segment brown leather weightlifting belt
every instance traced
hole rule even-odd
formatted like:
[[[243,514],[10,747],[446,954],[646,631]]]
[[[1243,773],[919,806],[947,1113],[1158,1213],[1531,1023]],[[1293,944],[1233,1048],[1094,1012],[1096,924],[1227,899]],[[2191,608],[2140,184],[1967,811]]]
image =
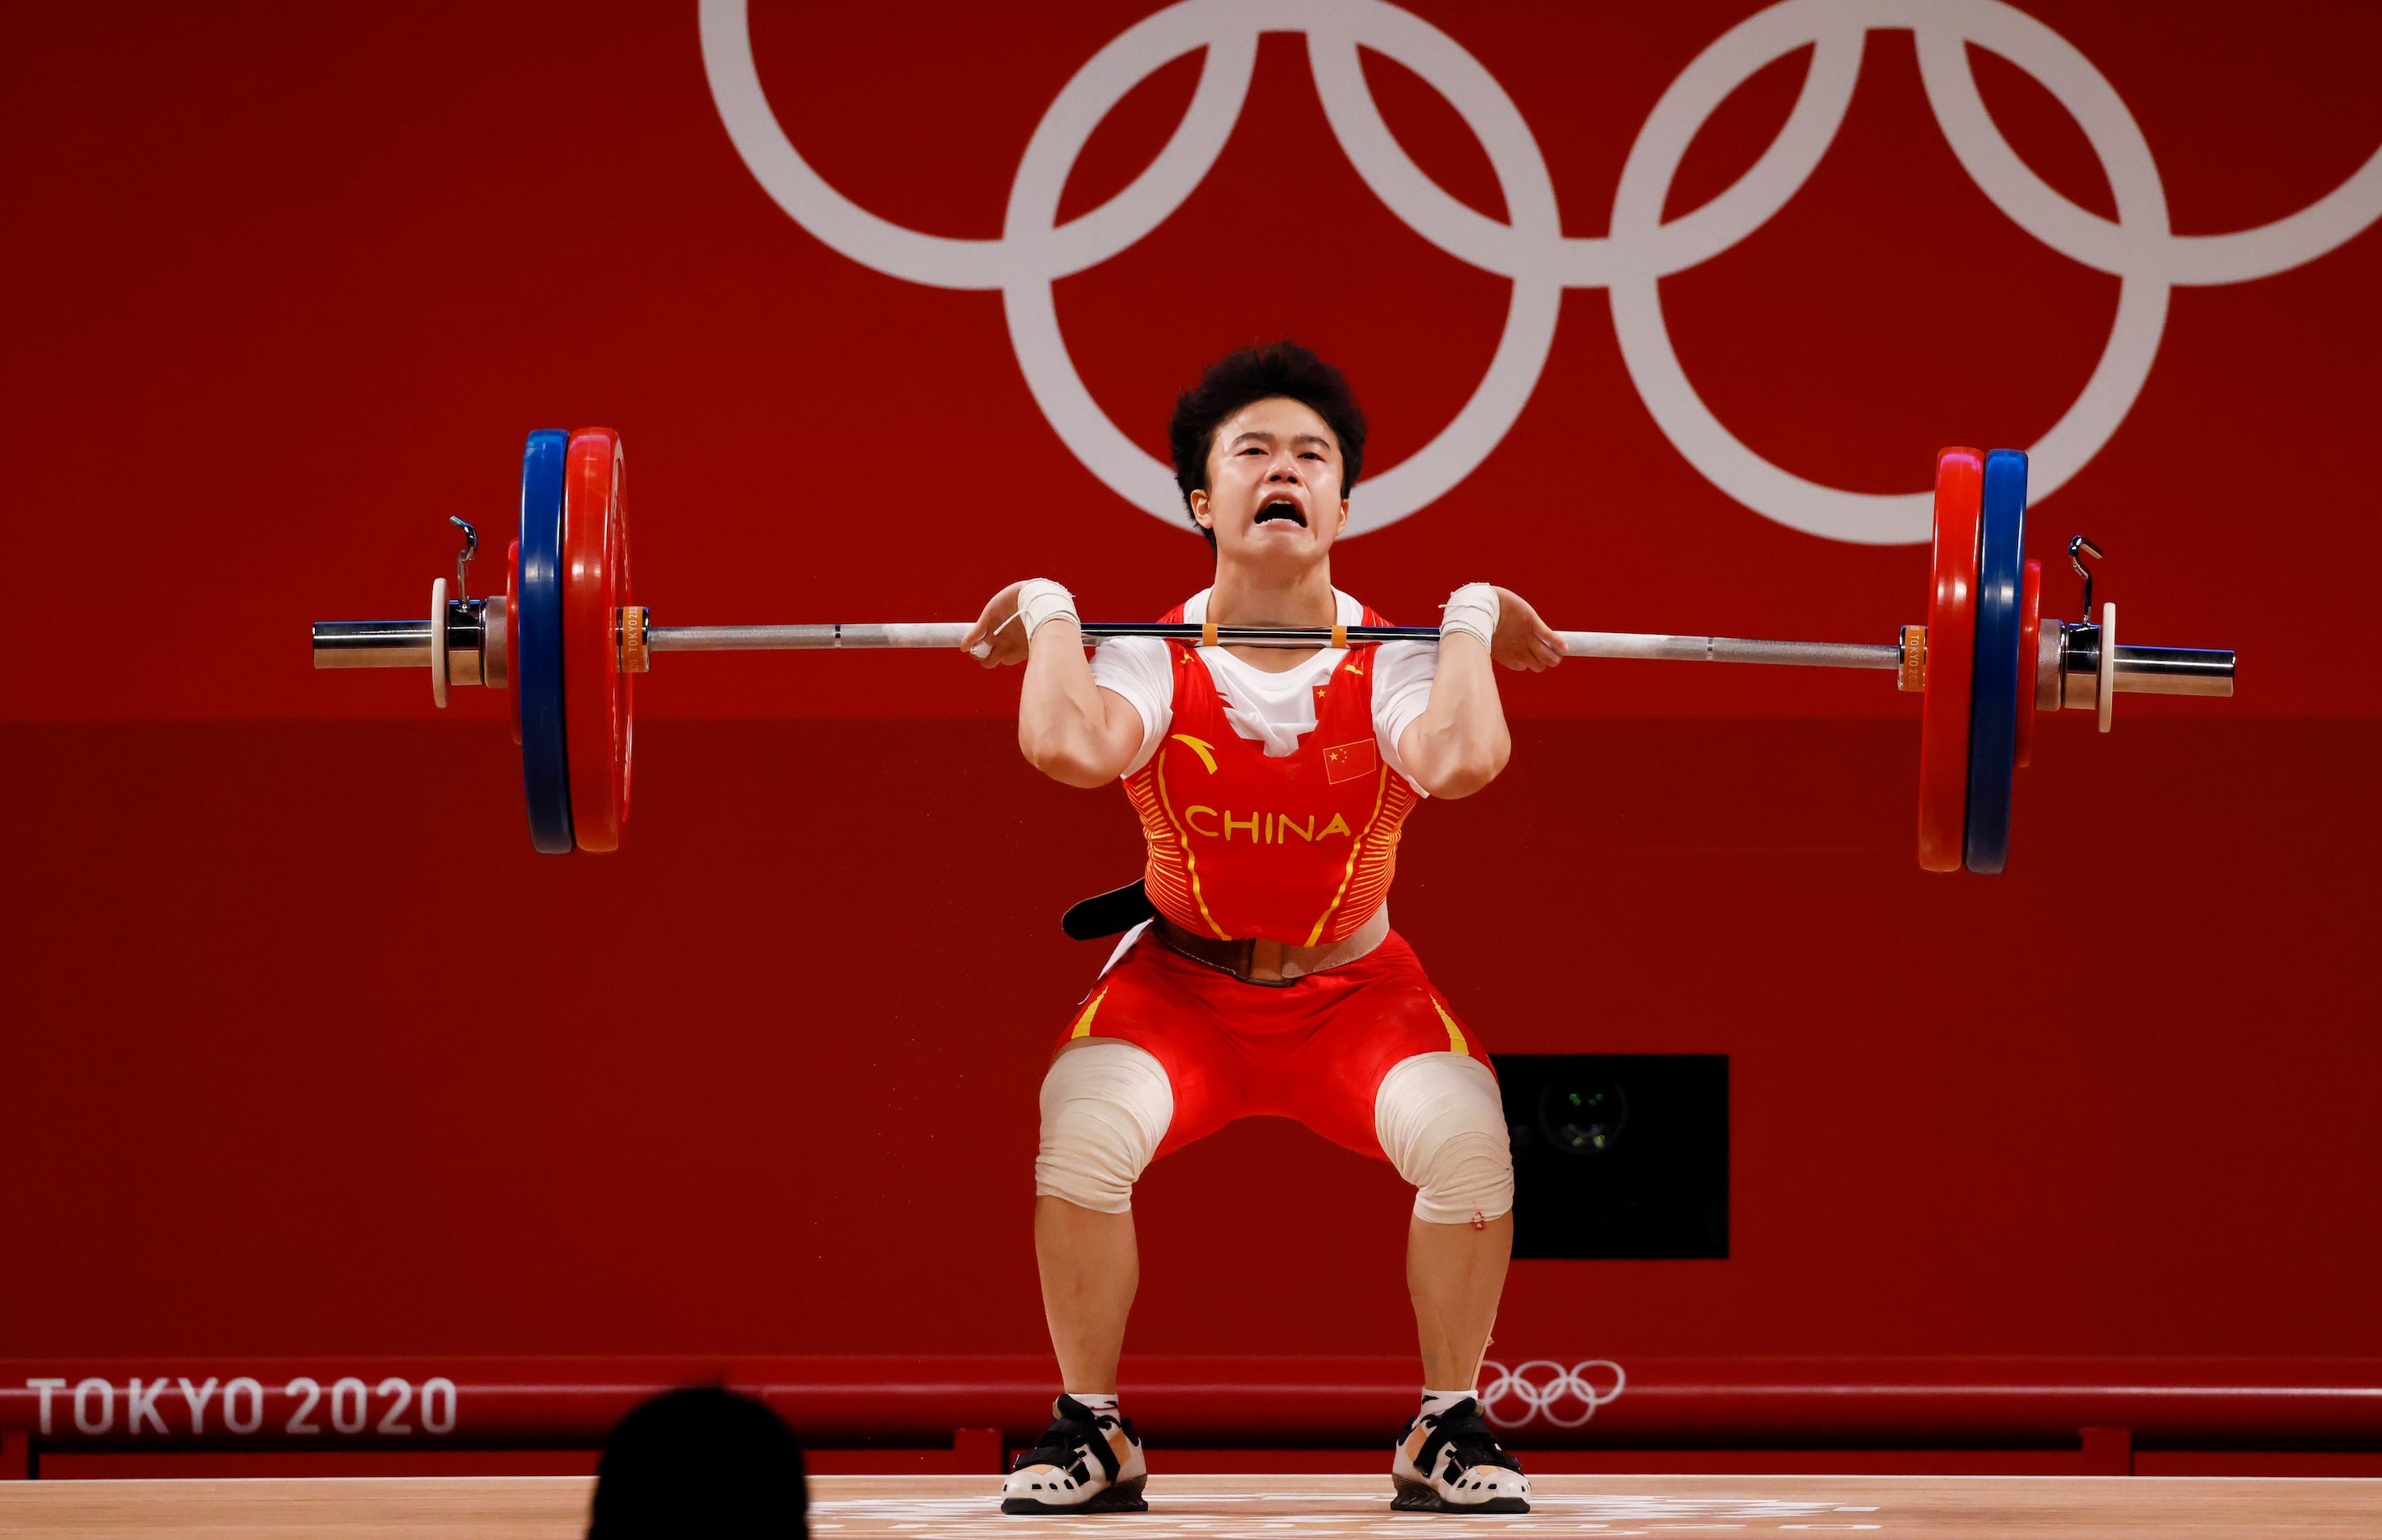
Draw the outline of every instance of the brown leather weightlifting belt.
[[[1153,922],[1152,932],[1179,954],[1249,983],[1271,987],[1285,987],[1302,977],[1350,964],[1378,947],[1390,932],[1389,917],[1384,904],[1361,928],[1337,942],[1308,947],[1265,939],[1222,939],[1199,935],[1160,915]]]

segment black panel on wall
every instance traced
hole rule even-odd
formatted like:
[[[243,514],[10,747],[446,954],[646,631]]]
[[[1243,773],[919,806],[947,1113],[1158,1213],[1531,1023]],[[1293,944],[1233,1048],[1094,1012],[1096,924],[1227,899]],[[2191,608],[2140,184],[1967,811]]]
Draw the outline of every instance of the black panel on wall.
[[[1592,1258],[1619,1259],[1725,1258],[1728,1254],[1728,1151],[1726,1055],[1495,1055],[1516,1172],[1515,1256],[1518,1259]]]

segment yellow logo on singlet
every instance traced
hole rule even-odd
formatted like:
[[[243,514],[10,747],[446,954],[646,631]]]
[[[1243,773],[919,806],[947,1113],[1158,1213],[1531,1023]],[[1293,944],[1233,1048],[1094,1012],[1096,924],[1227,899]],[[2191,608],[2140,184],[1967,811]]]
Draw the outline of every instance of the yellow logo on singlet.
[[[1184,744],[1195,753],[1210,774],[1216,773],[1219,768],[1213,753],[1212,745],[1198,738],[1186,733],[1175,733],[1171,735],[1174,741]]]

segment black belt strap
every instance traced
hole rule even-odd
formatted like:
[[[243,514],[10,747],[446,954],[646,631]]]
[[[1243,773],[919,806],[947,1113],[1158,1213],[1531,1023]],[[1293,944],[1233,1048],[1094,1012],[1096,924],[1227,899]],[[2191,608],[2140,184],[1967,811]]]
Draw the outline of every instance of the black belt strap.
[[[1072,939],[1082,941],[1121,934],[1158,914],[1147,894],[1144,881],[1137,879],[1127,885],[1080,901],[1066,910],[1062,918],[1062,930]]]

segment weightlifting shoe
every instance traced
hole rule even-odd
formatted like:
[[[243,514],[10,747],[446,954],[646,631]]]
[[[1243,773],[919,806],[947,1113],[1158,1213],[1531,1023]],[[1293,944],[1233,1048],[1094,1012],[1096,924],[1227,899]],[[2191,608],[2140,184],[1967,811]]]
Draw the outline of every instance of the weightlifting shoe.
[[[1147,1511],[1148,1505],[1141,1496],[1148,1474],[1142,1447],[1130,1421],[1111,1411],[1096,1412],[1063,1394],[1053,1402],[1054,1420],[1033,1449],[1021,1453],[1003,1485],[1001,1511],[1010,1514]]]
[[[1515,1458],[1500,1448],[1475,1398],[1465,1399],[1443,1413],[1420,1415],[1409,1423],[1394,1454],[1392,1472],[1395,1493],[1392,1506],[1394,1510],[1504,1514],[1529,1513],[1529,1484]]]

